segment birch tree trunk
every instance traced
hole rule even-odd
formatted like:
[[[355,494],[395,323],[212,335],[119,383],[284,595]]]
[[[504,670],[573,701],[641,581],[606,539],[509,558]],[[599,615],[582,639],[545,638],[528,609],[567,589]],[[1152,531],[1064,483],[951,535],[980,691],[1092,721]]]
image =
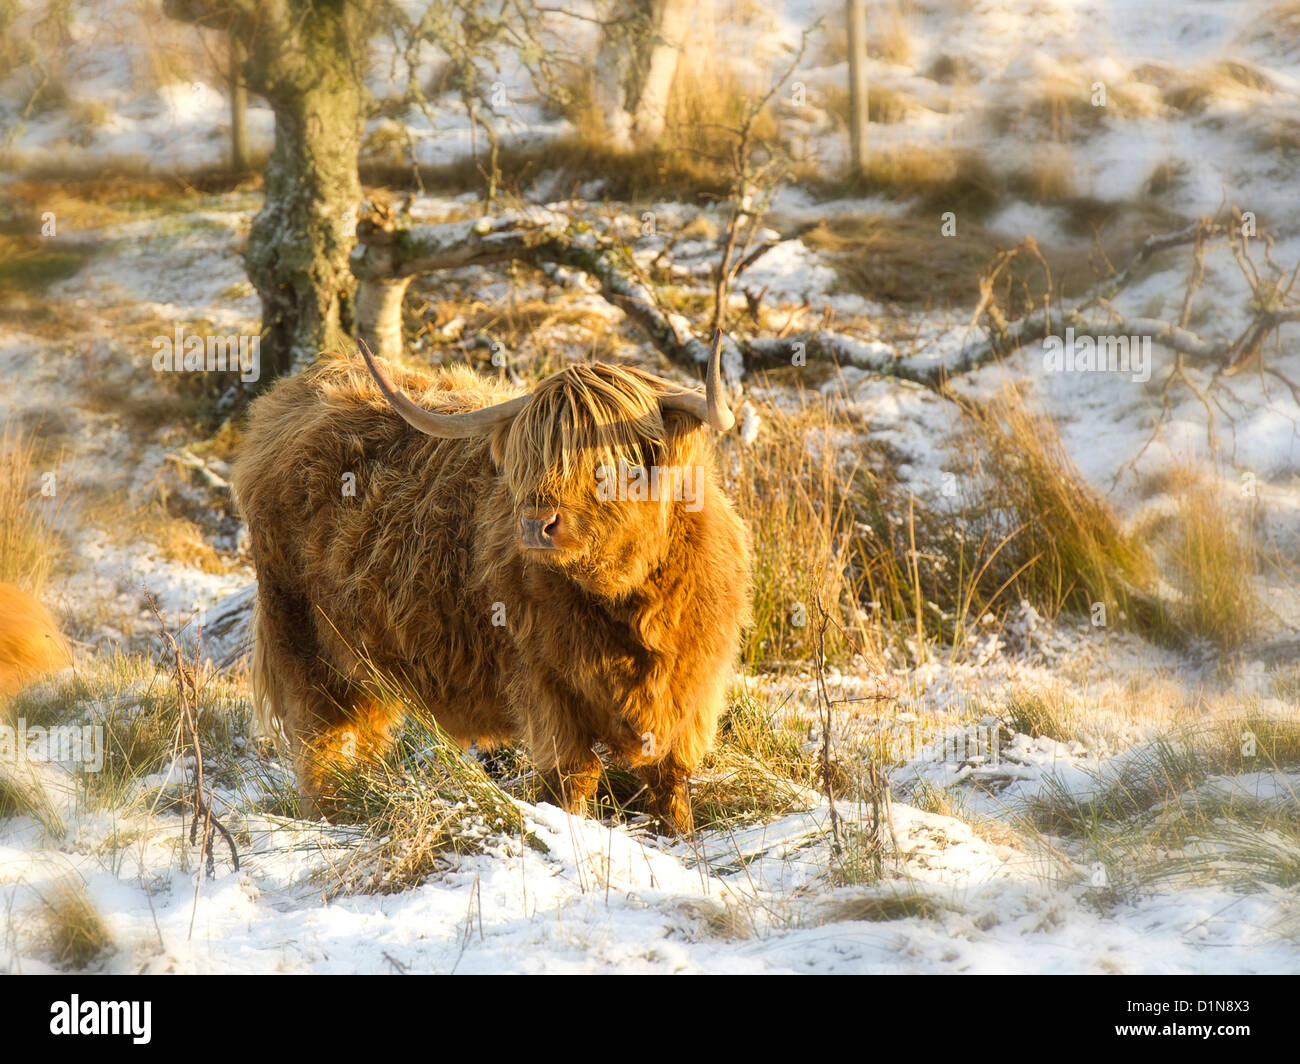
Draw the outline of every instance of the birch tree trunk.
[[[593,96],[605,132],[612,146],[622,150],[649,147],[663,135],[673,81],[690,27],[692,8],[690,0],[621,0],[611,11],[610,21],[603,27],[595,63]]]
[[[652,145],[664,131],[671,88],[688,30],[691,10],[690,0],[654,0],[651,6],[651,32],[643,77],[632,120],[632,132],[635,143],[641,147]]]
[[[248,101],[247,84],[244,78],[243,65],[246,59],[245,49],[239,39],[232,35],[230,39],[230,67],[228,79],[230,98],[231,144],[231,169],[237,173],[245,172],[249,166],[249,155],[247,131],[247,107]]]
[[[854,174],[861,174],[866,170],[869,129],[868,104],[868,85],[866,71],[866,23],[865,0],[846,0],[846,15],[848,34],[848,56],[850,88],[850,164]]]

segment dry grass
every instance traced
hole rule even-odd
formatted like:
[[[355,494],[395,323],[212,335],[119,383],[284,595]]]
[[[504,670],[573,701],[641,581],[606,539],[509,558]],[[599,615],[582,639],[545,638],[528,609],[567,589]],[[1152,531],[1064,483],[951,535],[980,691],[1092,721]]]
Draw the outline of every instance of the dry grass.
[[[554,198],[578,197],[581,187],[594,180],[601,181],[601,196],[634,203],[664,199],[701,202],[727,196],[731,183],[731,173],[710,159],[662,146],[627,153],[614,149],[607,140],[578,134],[540,145],[503,147],[498,157],[499,187],[508,195],[521,198],[532,183],[546,173],[554,181]],[[458,192],[485,187],[489,174],[486,157],[476,160],[466,157],[448,165],[419,168],[422,185],[431,190]],[[415,184],[411,166],[362,165],[361,178],[368,185],[406,188]]]
[[[1248,512],[1240,498],[1224,500],[1223,494],[1203,478],[1184,472],[1172,485],[1178,511],[1171,552],[1175,581],[1182,594],[1176,613],[1184,627],[1226,649],[1245,643],[1259,628],[1264,611],[1252,580],[1257,561]]]
[[[480,359],[484,373],[500,372],[491,362],[494,344],[504,344],[510,365],[528,379],[539,379],[563,367],[571,358],[575,340],[587,358],[611,359],[617,325],[602,311],[567,300],[533,298],[511,299],[492,305],[475,298],[448,301],[443,290],[443,299],[412,308],[415,336],[431,346],[467,342],[477,347],[471,359]],[[428,294],[436,299],[436,286],[431,286]],[[462,357],[458,349],[453,357]]]
[[[166,493],[149,499],[125,502],[118,497],[97,500],[83,511],[83,519],[88,526],[110,529],[119,542],[132,543],[144,542],[153,545],[163,558],[212,574],[222,574],[231,571],[231,560],[216,550],[207,540],[202,526],[189,515],[190,508],[179,498]]]
[[[337,797],[338,818],[364,826],[368,838],[335,877],[334,892],[394,893],[409,889],[449,866],[456,856],[502,850],[519,842],[539,848],[543,845],[526,831],[519,806],[487,773],[483,766],[443,732],[429,711],[393,680],[372,673],[383,697],[405,705],[405,718],[391,750],[381,757],[360,757],[336,769],[330,782]]]
[[[1272,80],[1250,64],[1234,60],[1223,60],[1189,72],[1177,74],[1163,89],[1163,98],[1166,105],[1174,111],[1185,114],[1201,114],[1216,101],[1227,99],[1255,98],[1261,95],[1271,95],[1277,92],[1277,86]]]
[[[803,749],[803,731],[783,721],[769,705],[746,692],[735,697],[721,722],[716,745],[700,767],[691,794],[696,827],[701,830],[731,827],[774,818],[815,804],[818,768],[815,756]]]
[[[1044,737],[1060,742],[1067,742],[1078,739],[1081,722],[1077,708],[1069,701],[1062,691],[1051,691],[1036,690],[1017,692],[1011,696],[1002,717],[1014,731],[1036,738]]]
[[[14,295],[25,296],[37,295],[54,283],[72,276],[79,270],[89,254],[84,250],[61,247],[37,237],[0,236],[0,299],[8,303]]]
[[[868,97],[868,115],[872,123],[888,125],[903,121],[922,106],[916,99],[906,93],[879,86],[871,88]],[[851,117],[851,99],[848,89],[838,85],[828,85],[821,90],[821,103],[825,110],[836,118],[846,130]]]
[[[31,816],[51,837],[62,838],[66,835],[67,827],[62,816],[36,774],[26,771],[24,766],[0,762],[0,821],[13,817]]]
[[[800,237],[805,245],[819,251],[837,272],[842,288],[874,300],[906,305],[966,306],[978,297],[978,276],[993,255],[1007,243],[985,232],[975,222],[962,220],[952,237],[941,237],[938,218],[886,218],[880,215],[841,215],[830,218]]]
[[[41,496],[41,472],[36,465],[36,444],[33,438],[7,424],[0,436],[0,582],[15,584],[39,598],[59,559],[60,541],[53,528],[54,511],[58,499]]]
[[[1118,768],[1097,773],[1092,790],[1081,795],[1050,776],[1043,792],[1025,806],[1028,824],[1061,837],[1063,846],[1089,864],[1102,864],[1109,880],[1097,900],[1116,900],[1172,885],[1217,885],[1246,892],[1300,884],[1300,797],[1296,795],[1295,774],[1300,765],[1300,721],[1255,713],[1216,719],[1175,729],[1127,756]],[[1262,773],[1280,783],[1276,792],[1257,798],[1251,785],[1243,789],[1231,786],[1233,778],[1243,773]]]
[[[952,908],[915,889],[899,890],[886,890],[831,900],[818,908],[814,921],[815,926],[845,922],[887,922],[909,918],[936,919]]]
[[[220,432],[231,413],[220,402],[232,388],[242,388],[239,370],[200,372],[156,372],[147,358],[123,358],[117,345],[104,345],[96,351],[88,351],[80,367],[84,383],[81,398],[86,409],[122,420],[137,440],[159,441],[175,447]],[[178,323],[172,319],[136,319],[123,323],[121,347],[134,352],[152,352],[152,338],[171,335]],[[224,335],[232,331],[204,319],[179,323],[189,335]]]
[[[1088,615],[1094,603],[1106,603],[1108,624],[1136,623],[1158,633],[1164,631],[1166,618],[1145,589],[1154,577],[1154,566],[1144,546],[1125,533],[1111,507],[1087,485],[1070,458],[1051,420],[1032,412],[1018,393],[1006,387],[995,400],[979,404],[962,402],[966,428],[953,459],[970,456],[961,466],[975,511],[985,523],[985,535],[1005,545],[993,567],[994,579],[1005,574],[1007,590],[1054,616],[1067,607]]]
[[[898,65],[910,65],[915,55],[915,47],[908,26],[908,19],[915,7],[909,0],[888,0],[882,3],[869,4],[867,8],[867,53],[869,57]],[[827,66],[846,62],[849,56],[848,30],[842,18],[836,18],[823,27],[823,37],[817,53],[818,65]]]
[[[1175,631],[1163,606],[1148,592],[1155,570],[1143,546],[1123,531],[1111,508],[1084,483],[1050,424],[1032,414],[1016,395],[980,405],[962,404],[966,430],[954,440],[952,466],[962,490],[943,510],[910,496],[893,478],[890,458],[874,450],[851,425],[831,413],[824,398],[802,395],[794,409],[766,410],[757,443],[723,462],[735,503],[754,534],[754,624],[745,654],[750,667],[769,668],[810,661],[814,603],[819,596],[831,617],[827,659],[840,662],[861,654],[878,663],[926,660],[940,644],[962,653],[987,617],[1000,618],[1024,599],[1049,618],[1066,609],[1089,615],[1095,602],[1106,602],[1106,624],[1137,626],[1164,638]]]
[[[1257,18],[1251,21],[1247,36],[1252,43],[1264,43],[1271,45],[1282,43],[1288,55],[1300,50],[1300,2],[1296,0],[1279,0]]]
[[[42,898],[46,944],[56,965],[66,970],[82,971],[112,947],[113,939],[103,919],[88,896],[84,882],[77,880],[62,882],[55,886],[48,896]]]
[[[969,218],[978,218],[986,214],[998,204],[1003,194],[1002,183],[994,176],[982,155],[957,148],[917,144],[883,146],[870,152],[865,171],[828,179],[823,169],[815,168],[799,175],[800,181],[818,193],[830,197],[869,195],[916,199],[920,208],[931,213],[951,210]]]
[[[752,446],[725,451],[723,466],[735,504],[754,535],[754,622],[745,652],[750,665],[810,658],[815,600],[820,599],[842,623],[852,624],[859,596],[859,582],[850,571],[855,516],[850,501],[856,482],[866,474],[860,467],[843,469],[838,454],[840,447],[857,446],[855,439],[822,399],[803,393],[793,411],[766,410],[760,436]],[[831,633],[827,654],[842,659],[851,649],[837,630]]]
[[[147,656],[119,654],[83,659],[77,671],[27,689],[15,698],[11,714],[25,719],[29,728],[92,724],[102,730],[104,762],[101,770],[81,772],[79,779],[87,803],[93,808],[124,809],[157,793],[145,784],[149,777],[165,769],[180,750],[180,722],[175,695],[168,678],[156,662]],[[199,734],[209,776],[235,784],[243,777],[239,759],[248,751],[250,715],[242,681],[205,672],[198,674]]]
[[[906,66],[911,64],[915,53],[915,48],[907,25],[906,10],[910,5],[898,0],[889,3],[868,5],[869,17],[867,36],[867,55],[898,65]]]
[[[719,62],[717,56],[697,49],[688,51],[675,75],[666,115],[665,144],[670,149],[701,160],[707,160],[727,172],[731,165],[731,152],[738,139],[738,133],[755,100],[767,91],[768,85],[743,81],[729,64]],[[779,139],[779,131],[771,110],[758,115],[752,134],[759,142],[774,143]]]
[[[1074,178],[1077,168],[1069,146],[1063,143],[1047,144],[1036,154],[1032,164],[1010,176],[1009,183],[1015,192],[1031,203],[1056,203],[1073,199],[1076,191]]]

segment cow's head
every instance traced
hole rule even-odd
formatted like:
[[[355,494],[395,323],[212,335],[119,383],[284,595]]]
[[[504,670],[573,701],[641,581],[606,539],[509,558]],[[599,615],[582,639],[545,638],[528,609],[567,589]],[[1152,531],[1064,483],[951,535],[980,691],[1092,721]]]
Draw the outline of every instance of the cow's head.
[[[642,371],[605,364],[573,364],[545,379],[531,393],[482,409],[449,415],[422,409],[397,390],[363,344],[361,350],[372,375],[392,407],[411,425],[426,434],[446,438],[489,437],[492,457],[513,503],[513,542],[527,561],[564,570],[592,588],[612,593],[639,581],[662,547],[667,520],[675,507],[700,502],[707,474],[701,465],[708,453],[694,430],[701,425],[724,432],[735,424],[720,382],[720,337],[716,337],[707,372],[705,394],[686,390]]]

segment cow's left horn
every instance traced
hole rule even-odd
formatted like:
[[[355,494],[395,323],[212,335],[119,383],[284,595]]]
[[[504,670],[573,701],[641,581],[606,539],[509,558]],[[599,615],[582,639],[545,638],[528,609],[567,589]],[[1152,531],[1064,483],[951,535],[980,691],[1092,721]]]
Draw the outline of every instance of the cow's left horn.
[[[671,392],[661,396],[660,403],[662,409],[676,409],[692,415],[721,433],[729,430],[735,425],[735,418],[726,400],[720,370],[722,333],[719,328],[714,335],[706,377],[706,394],[702,396],[695,392]]]
[[[364,341],[358,341],[358,347],[376,384],[394,410],[413,427],[426,434],[441,438],[468,438],[486,434],[495,426],[516,416],[529,399],[528,395],[517,397],[489,407],[455,414],[439,414],[420,407],[397,389],[387,374],[376,361]]]

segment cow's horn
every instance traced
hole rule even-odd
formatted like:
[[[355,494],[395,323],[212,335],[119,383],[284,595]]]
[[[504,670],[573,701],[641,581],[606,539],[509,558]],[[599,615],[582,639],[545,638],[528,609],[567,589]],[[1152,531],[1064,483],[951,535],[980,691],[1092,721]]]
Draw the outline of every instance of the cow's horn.
[[[682,391],[664,394],[660,400],[661,408],[679,410],[694,416],[704,423],[721,432],[729,431],[735,424],[735,418],[727,403],[721,378],[720,360],[722,333],[719,328],[714,335],[706,377],[706,394],[702,396],[695,392]]]
[[[529,399],[526,394],[489,407],[455,414],[441,414],[423,409],[398,390],[386,373],[375,360],[364,341],[358,341],[359,348],[369,370],[378,387],[394,410],[413,427],[426,434],[442,438],[468,438],[486,434],[495,426],[516,416]]]

